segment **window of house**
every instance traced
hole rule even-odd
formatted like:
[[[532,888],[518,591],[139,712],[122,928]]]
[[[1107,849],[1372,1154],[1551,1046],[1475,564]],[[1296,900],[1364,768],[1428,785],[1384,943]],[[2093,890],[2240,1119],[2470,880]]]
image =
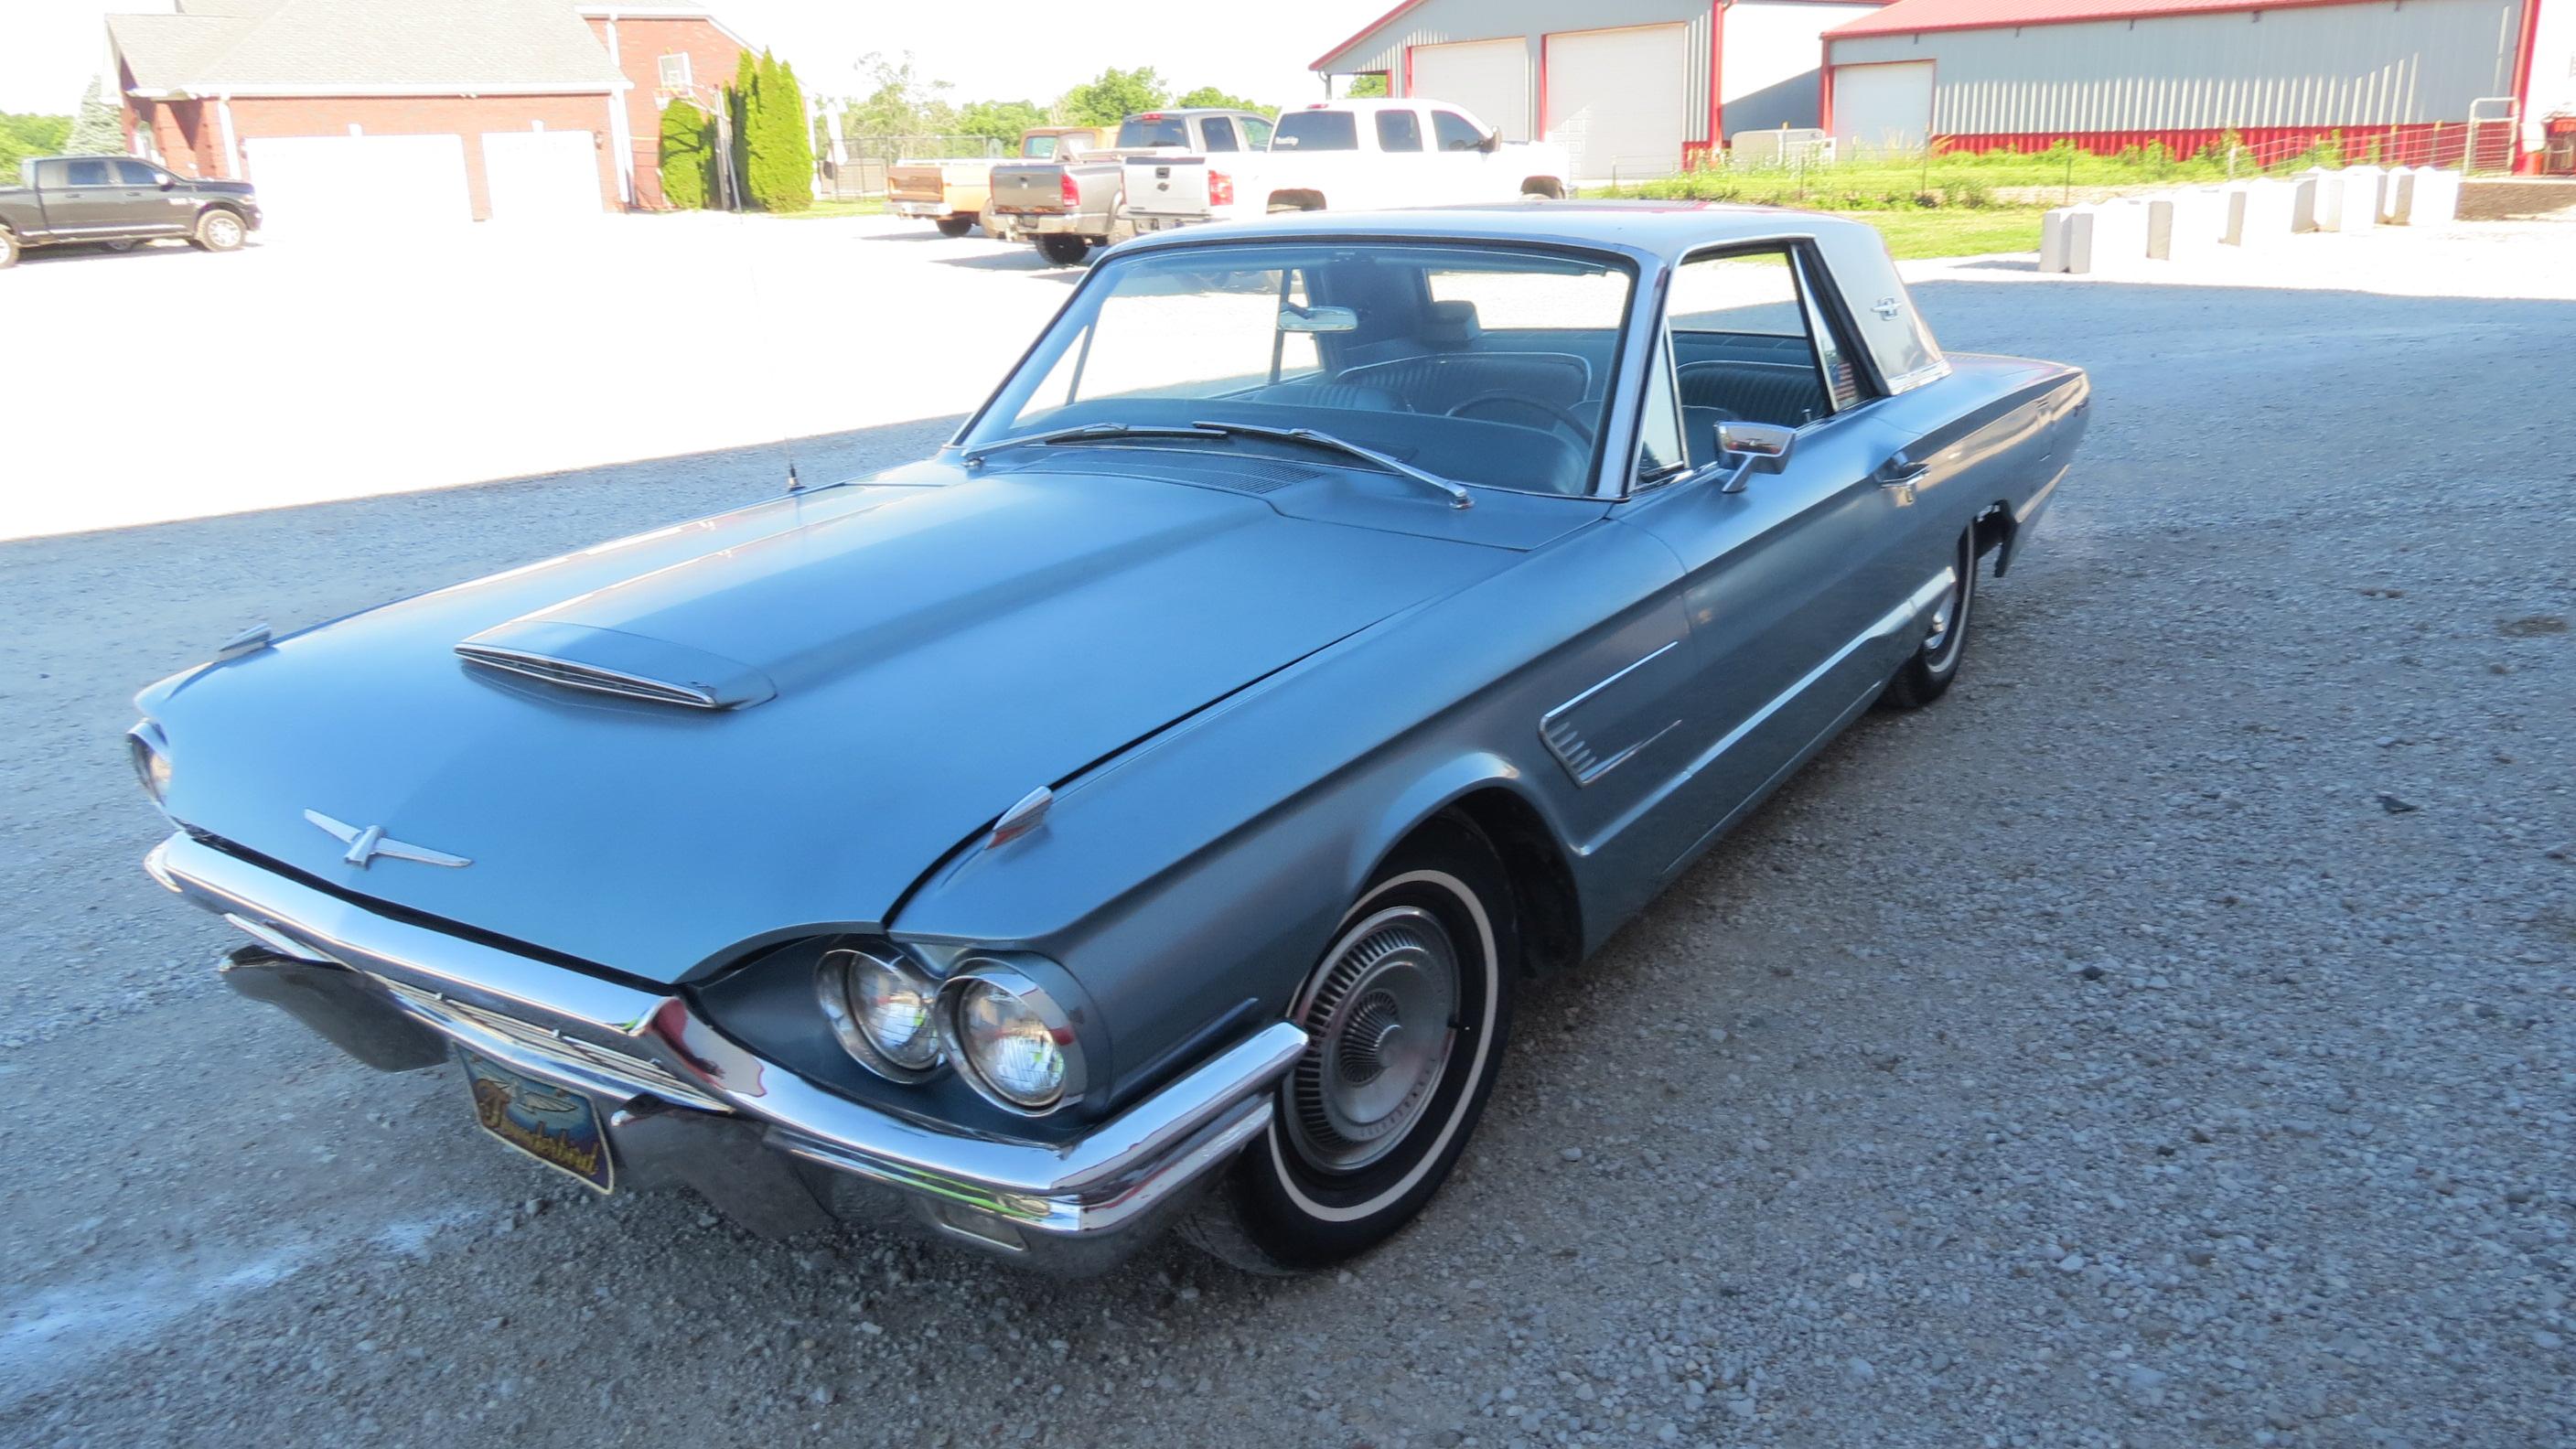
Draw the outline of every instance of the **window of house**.
[[[1423,149],[1419,118],[1411,110],[1383,110],[1376,113],[1375,121],[1380,150],[1388,152],[1417,152]]]
[[[1447,110],[1435,110],[1431,113],[1437,149],[1447,152],[1480,150],[1484,141],[1484,133],[1459,113]]]
[[[682,91],[690,89],[693,83],[692,58],[688,53],[670,53],[658,57],[659,83],[663,90]]]

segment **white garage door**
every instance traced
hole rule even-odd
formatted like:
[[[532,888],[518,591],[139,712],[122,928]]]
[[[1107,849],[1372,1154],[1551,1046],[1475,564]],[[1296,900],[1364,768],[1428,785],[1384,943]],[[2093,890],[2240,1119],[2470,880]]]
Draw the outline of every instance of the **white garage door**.
[[[1568,145],[1577,182],[1676,174],[1681,169],[1684,134],[1685,26],[1670,25],[1552,34],[1545,38],[1547,135]]]
[[[594,134],[584,131],[526,131],[482,134],[491,218],[496,221],[549,221],[600,216],[604,206]]]
[[[1490,127],[1501,129],[1507,141],[1529,140],[1529,73],[1526,41],[1513,39],[1416,46],[1411,52],[1412,95],[1423,99],[1448,102],[1463,108]]]
[[[462,137],[454,135],[336,136],[249,139],[245,144],[248,178],[256,188],[266,231],[290,235],[332,232],[361,232],[468,222],[472,217]]]
[[[1845,149],[1861,151],[1912,151],[1926,145],[1931,125],[1934,63],[1927,61],[1840,66],[1831,73],[1833,125],[1837,139]]]

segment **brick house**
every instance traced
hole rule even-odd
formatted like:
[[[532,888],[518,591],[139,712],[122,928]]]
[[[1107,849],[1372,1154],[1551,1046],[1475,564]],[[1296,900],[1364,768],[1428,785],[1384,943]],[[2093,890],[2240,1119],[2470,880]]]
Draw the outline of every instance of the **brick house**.
[[[488,219],[531,220],[662,204],[657,155],[660,104],[678,94],[708,105],[730,78],[743,44],[702,9],[675,6],[577,7],[562,0],[177,0],[176,14],[110,15],[107,28],[131,149],[184,174],[246,178],[258,185],[271,227],[286,230],[389,227]]]

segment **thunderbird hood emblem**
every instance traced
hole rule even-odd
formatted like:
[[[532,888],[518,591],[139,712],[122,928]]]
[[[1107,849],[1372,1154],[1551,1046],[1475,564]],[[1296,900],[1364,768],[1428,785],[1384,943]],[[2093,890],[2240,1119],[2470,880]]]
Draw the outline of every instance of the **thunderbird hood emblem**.
[[[388,837],[381,826],[357,827],[310,809],[301,812],[307,821],[349,845],[343,860],[364,870],[378,856],[450,868],[464,868],[472,863],[469,859],[411,844]]]

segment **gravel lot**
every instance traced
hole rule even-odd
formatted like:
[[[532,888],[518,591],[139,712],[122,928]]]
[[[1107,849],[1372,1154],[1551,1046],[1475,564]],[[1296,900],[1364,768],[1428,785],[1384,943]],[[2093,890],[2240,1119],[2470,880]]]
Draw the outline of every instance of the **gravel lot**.
[[[230,933],[152,890],[135,863],[158,833],[116,745],[131,691],[253,618],[292,624],[752,496],[777,478],[770,449],[0,546],[0,1093],[0,1442],[31,1445],[533,1443],[1191,1444],[2530,1445],[2576,1442],[2576,636],[2576,476],[2560,393],[2576,370],[2575,225],[2531,224],[2416,245],[2382,291],[2495,290],[2517,276],[2559,289],[2548,301],[2042,279],[2007,264],[1927,269],[1917,295],[1951,347],[2065,357],[2094,369],[2100,405],[2088,450],[2022,564],[1983,596],[1967,675],[1937,708],[1865,721],[1625,933],[1584,975],[1526,998],[1511,1061],[1462,1173],[1419,1225],[1342,1276],[1255,1282],[1167,1245],[1114,1277],[1066,1286],[872,1235],[758,1242],[673,1194],[595,1199],[479,1139],[453,1072],[374,1076],[275,1014],[221,994],[203,965]],[[811,447],[808,478],[914,457],[946,428],[890,423]]]

